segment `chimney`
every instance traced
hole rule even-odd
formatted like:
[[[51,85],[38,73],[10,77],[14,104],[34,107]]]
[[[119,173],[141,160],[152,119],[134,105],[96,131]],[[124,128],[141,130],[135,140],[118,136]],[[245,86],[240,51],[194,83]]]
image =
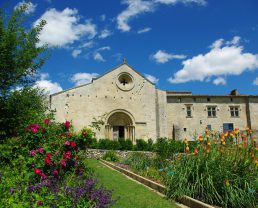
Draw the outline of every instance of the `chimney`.
[[[230,94],[231,95],[235,96],[239,95],[238,91],[236,90],[238,89],[235,89],[231,91]]]

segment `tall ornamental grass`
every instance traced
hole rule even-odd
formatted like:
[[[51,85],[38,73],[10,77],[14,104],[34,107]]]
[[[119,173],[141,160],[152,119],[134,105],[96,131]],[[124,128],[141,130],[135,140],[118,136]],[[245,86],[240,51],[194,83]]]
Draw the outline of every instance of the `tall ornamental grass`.
[[[252,132],[249,128],[245,132],[241,132],[236,128],[234,132],[218,133],[206,130],[204,135],[199,137],[199,143],[197,147],[198,148],[190,149],[187,140],[185,140],[185,154],[180,154],[172,161],[170,173],[165,180],[165,184],[167,188],[167,196],[174,199],[178,199],[184,195],[187,195],[205,202],[211,204],[223,207],[239,208],[244,207],[252,208],[257,206],[258,192],[258,159],[257,154],[258,150],[256,137],[252,137]]]

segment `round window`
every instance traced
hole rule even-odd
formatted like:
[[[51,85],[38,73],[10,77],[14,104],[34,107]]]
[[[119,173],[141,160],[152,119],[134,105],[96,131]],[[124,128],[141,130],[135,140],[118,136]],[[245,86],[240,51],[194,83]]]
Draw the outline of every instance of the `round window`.
[[[134,86],[133,77],[128,73],[122,72],[124,73],[120,73],[118,76],[116,83],[119,88],[124,91],[128,91],[132,89]]]

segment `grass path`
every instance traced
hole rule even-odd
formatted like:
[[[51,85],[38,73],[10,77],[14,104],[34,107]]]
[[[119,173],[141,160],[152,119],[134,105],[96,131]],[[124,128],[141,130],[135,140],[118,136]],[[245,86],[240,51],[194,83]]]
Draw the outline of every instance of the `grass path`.
[[[144,186],[133,181],[128,178],[122,174],[116,171],[110,169],[99,162],[99,161],[91,159],[87,159],[87,165],[93,169],[100,183],[104,185],[107,188],[113,190],[113,198],[118,200],[113,207],[116,208],[176,208],[177,206],[171,202],[160,196],[154,192],[153,192]]]

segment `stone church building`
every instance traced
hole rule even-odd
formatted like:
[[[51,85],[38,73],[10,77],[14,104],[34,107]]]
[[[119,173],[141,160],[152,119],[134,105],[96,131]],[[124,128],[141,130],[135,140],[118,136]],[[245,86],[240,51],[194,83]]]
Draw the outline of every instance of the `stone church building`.
[[[235,128],[244,129],[249,126],[254,130],[258,130],[258,96],[246,95],[240,95],[235,89],[228,95],[199,95],[188,92],[165,91],[157,89],[155,85],[130,66],[124,61],[121,65],[94,79],[89,83],[56,93],[50,96],[50,103],[51,109],[56,110],[56,120],[62,122],[66,120],[71,121],[77,131],[92,124],[94,118],[105,115],[105,124],[101,127],[100,131],[96,131],[96,138],[103,138],[116,139],[120,137],[124,138],[128,138],[134,141],[139,138],[146,140],[150,138],[155,139],[161,137],[180,139],[188,138],[190,140],[196,137],[198,134],[203,133],[206,127],[220,131],[230,130]]]

